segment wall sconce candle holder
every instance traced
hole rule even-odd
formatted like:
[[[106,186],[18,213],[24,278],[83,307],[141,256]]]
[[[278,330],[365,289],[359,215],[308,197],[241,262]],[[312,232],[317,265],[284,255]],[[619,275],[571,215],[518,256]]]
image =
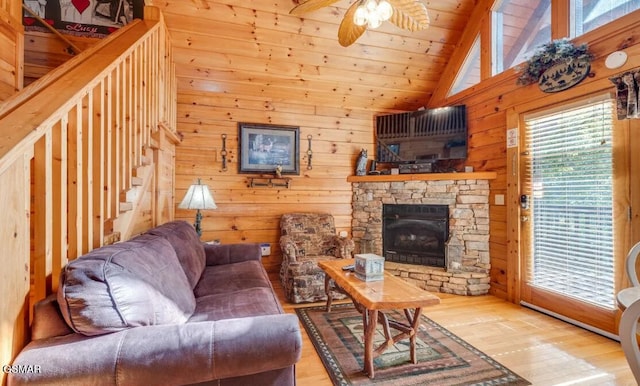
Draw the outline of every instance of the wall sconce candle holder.
[[[227,158],[226,141],[227,136],[226,134],[222,134],[221,136],[222,140],[222,148],[220,152],[222,159],[222,171],[227,171]]]
[[[307,137],[308,141],[307,160],[308,166],[307,164],[307,169],[310,170],[312,169],[312,157],[313,153],[311,147],[312,139],[312,135],[308,135]]]

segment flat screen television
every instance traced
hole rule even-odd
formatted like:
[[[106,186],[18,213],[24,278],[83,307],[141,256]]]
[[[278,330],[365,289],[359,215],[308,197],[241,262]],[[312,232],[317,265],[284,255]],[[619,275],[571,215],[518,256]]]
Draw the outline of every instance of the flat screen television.
[[[462,105],[432,109],[422,109],[418,111],[376,116],[376,161],[386,163],[425,163],[446,160],[465,160],[467,156],[467,150],[468,136],[466,106]]]

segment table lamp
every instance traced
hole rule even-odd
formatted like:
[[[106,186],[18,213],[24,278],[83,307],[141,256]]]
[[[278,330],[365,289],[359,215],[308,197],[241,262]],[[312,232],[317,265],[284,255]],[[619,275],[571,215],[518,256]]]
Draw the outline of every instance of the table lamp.
[[[201,184],[201,180],[198,179],[197,183],[191,185],[178,207],[181,209],[196,209],[197,211],[194,226],[197,233],[200,237],[202,232],[201,227],[201,223],[202,215],[200,211],[202,209],[216,209],[217,207],[213,198],[207,185]]]

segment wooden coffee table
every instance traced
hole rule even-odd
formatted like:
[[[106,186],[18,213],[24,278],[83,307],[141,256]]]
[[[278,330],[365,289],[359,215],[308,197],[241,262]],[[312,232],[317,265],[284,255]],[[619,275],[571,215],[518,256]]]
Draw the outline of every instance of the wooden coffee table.
[[[421,289],[387,272],[384,273],[384,280],[368,282],[358,279],[353,272],[341,270],[343,266],[355,263],[354,259],[341,259],[332,261],[322,261],[317,263],[325,273],[325,288],[328,298],[326,311],[330,311],[332,299],[331,290],[331,280],[335,281],[336,287],[351,298],[357,310],[362,314],[364,331],[364,371],[370,378],[374,378],[374,372],[373,359],[400,340],[410,339],[410,358],[412,363],[417,363],[416,346],[416,334],[419,326],[422,307],[439,304],[441,300],[437,296]],[[389,319],[382,311],[403,309],[407,322],[402,322]],[[377,322],[381,323],[386,341],[374,349],[373,345]],[[391,335],[391,328],[401,332],[396,335]]]

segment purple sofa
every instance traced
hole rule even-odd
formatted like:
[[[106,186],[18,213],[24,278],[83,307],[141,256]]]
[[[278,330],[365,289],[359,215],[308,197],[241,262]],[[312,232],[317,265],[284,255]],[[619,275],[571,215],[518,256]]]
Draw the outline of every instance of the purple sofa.
[[[8,379],[8,385],[39,384],[87,385],[176,385],[208,383],[219,385],[295,385],[295,364],[301,356],[301,337],[298,319],[294,314],[285,314],[276,296],[260,260],[260,250],[257,244],[210,245],[201,243],[193,227],[186,222],[174,221],[155,228],[131,240],[97,249],[69,263],[63,268],[58,293],[38,303],[35,308],[31,341],[12,363],[30,371],[10,373]]]

